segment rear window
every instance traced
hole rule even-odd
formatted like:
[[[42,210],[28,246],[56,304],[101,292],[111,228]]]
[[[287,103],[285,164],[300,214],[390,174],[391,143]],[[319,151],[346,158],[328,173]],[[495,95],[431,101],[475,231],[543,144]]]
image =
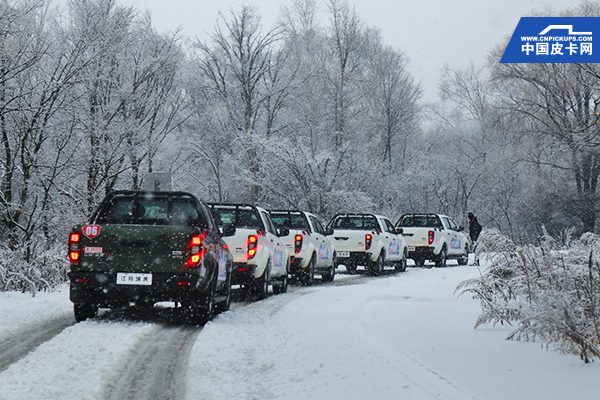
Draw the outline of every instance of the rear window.
[[[101,224],[129,224],[152,225],[193,225],[204,224],[200,214],[197,209],[193,198],[185,196],[176,196],[145,194],[119,194],[112,197],[108,202],[103,204],[96,218],[96,223]]]
[[[283,213],[271,212],[271,218],[278,228],[284,228],[300,230],[309,230],[308,222],[304,216],[300,213]]]
[[[216,206],[212,208],[213,217],[218,226],[222,226],[226,224],[230,224],[242,228],[251,228],[259,230],[262,230],[261,224],[257,215],[252,207],[220,207]]]
[[[341,229],[356,230],[372,230],[379,229],[377,222],[374,216],[368,215],[362,216],[358,215],[356,216],[341,216],[336,219],[333,224],[333,228]]]
[[[404,217],[401,221],[399,226],[404,227],[423,227],[442,228],[441,222],[438,216],[432,215],[409,215]]]

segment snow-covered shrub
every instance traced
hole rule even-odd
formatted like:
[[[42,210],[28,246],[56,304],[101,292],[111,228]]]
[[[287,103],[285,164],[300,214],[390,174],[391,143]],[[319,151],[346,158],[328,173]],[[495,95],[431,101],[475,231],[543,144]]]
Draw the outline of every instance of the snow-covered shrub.
[[[579,241],[572,241],[569,234],[564,235],[564,241],[560,242],[546,234],[539,238],[537,245],[518,246],[496,230],[484,230],[480,237],[477,252],[479,257],[485,257],[490,266],[477,278],[462,282],[457,288],[457,292],[472,294],[481,301],[482,311],[474,327],[487,323],[516,325],[516,329],[509,335],[509,339],[524,340],[540,339],[553,344],[559,349],[580,355],[585,362],[589,362],[591,357],[600,356],[600,266],[598,257],[600,253],[600,237],[590,233],[584,234]]]
[[[67,281],[68,263],[65,258],[65,247],[64,243],[60,243],[48,248],[42,248],[35,250],[33,255],[29,257],[30,261],[26,262],[25,246],[16,250],[12,250],[5,246],[0,247],[0,291],[13,291],[30,292],[33,296],[39,291],[52,290],[61,284]]]

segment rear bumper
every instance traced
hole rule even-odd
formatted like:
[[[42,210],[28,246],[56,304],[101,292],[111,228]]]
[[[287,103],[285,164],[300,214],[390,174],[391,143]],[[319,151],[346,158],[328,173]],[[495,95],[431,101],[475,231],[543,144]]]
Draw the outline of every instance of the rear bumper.
[[[254,275],[258,266],[256,265],[245,263],[234,263],[234,266],[232,276],[232,284],[246,284],[255,281],[256,279]]]
[[[434,247],[426,246],[415,246],[415,248],[412,252],[410,249],[407,253],[407,257],[413,259],[417,259],[432,260],[437,256],[434,253],[435,248]]]
[[[348,265],[364,265],[372,261],[373,253],[367,252],[348,252],[350,257],[341,257],[339,252],[337,252],[337,264]]]
[[[163,301],[184,302],[189,301],[197,303],[205,301],[208,295],[207,278],[201,278],[198,274],[182,273],[172,274],[152,273],[152,285],[122,285],[116,283],[116,273],[108,272],[71,272],[68,274],[70,281],[70,299],[73,303],[82,304],[93,304],[103,307],[113,308],[122,306],[132,302],[158,302]]]
[[[307,262],[306,265],[303,265],[304,259],[299,257],[291,257],[290,260],[290,272],[292,275],[296,275],[304,269],[308,264]]]

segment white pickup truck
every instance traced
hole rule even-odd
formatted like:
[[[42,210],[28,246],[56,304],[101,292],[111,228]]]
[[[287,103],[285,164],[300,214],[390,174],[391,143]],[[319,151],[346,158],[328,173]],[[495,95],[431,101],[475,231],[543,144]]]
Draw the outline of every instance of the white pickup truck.
[[[280,236],[285,236],[289,232],[285,230],[281,231],[276,228],[268,212],[262,208],[243,204],[228,204],[208,203],[215,220],[222,233],[227,236],[223,238],[233,256],[234,266],[232,277],[232,284],[240,284],[249,289],[251,294],[258,298],[263,298],[267,296],[269,284],[273,286],[273,293],[282,293],[287,291],[290,260],[289,252]]]
[[[347,270],[354,273],[358,264],[365,266],[370,274],[375,275],[382,274],[385,265],[393,265],[397,271],[404,271],[406,267],[406,244],[401,230],[397,230],[389,220],[384,216],[372,214],[337,214],[328,225],[328,231],[333,231],[333,241],[337,256],[337,263],[345,265]]]
[[[330,235],[326,233],[318,218],[313,214],[304,211],[290,210],[271,210],[270,214],[277,227],[281,229],[288,229],[290,233],[282,238],[290,254],[290,271],[292,278],[296,279],[306,286],[313,284],[315,272],[320,273],[323,281],[330,282],[334,280],[337,265],[336,260],[336,252]]]
[[[402,229],[408,248],[408,257],[414,260],[416,266],[424,266],[426,260],[434,261],[436,267],[441,267],[446,265],[446,260],[449,258],[457,259],[459,265],[466,265],[468,262],[468,254],[472,246],[469,236],[463,232],[464,228],[457,226],[451,218],[445,215],[437,214],[405,214],[396,222],[396,227]]]

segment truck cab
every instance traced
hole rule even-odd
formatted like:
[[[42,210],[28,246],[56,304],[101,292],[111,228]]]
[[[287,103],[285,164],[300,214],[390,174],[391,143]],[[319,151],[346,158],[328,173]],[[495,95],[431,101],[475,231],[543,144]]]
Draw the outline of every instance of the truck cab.
[[[235,233],[224,238],[233,255],[234,265],[232,283],[244,286],[257,298],[263,298],[267,296],[269,286],[272,285],[274,293],[282,293],[287,291],[290,260],[289,253],[282,238],[288,232],[277,229],[268,212],[263,208],[247,204],[232,204],[208,203],[218,226],[223,233],[235,228]]]
[[[337,265],[336,260],[336,252],[330,236],[326,232],[316,215],[308,212],[296,210],[271,210],[270,215],[279,229],[288,229],[288,234],[282,238],[291,256],[290,261],[290,273],[293,278],[299,281],[304,285],[311,285],[314,280],[315,272],[320,273],[323,281],[330,282],[334,280]]]
[[[231,283],[233,259],[206,205],[188,192],[116,191],[106,196],[87,224],[76,225],[69,234],[68,251],[70,263],[70,298],[74,305],[75,320],[80,321],[95,317],[99,308],[120,308],[134,304],[138,307],[151,307],[157,302],[167,301],[181,304],[190,314],[193,319],[203,316],[209,319],[218,311],[228,310],[231,298]]]
[[[427,260],[434,262],[437,267],[445,266],[447,259],[457,259],[459,265],[466,265],[468,262],[468,254],[471,248],[471,242],[469,236],[463,232],[464,228],[458,225],[448,216],[441,214],[405,214],[396,222],[396,227],[402,229],[408,248],[408,257],[414,260],[416,266],[424,266]]]
[[[393,265],[397,271],[404,271],[406,267],[406,243],[400,231],[396,229],[387,217],[374,214],[337,214],[328,225],[328,230],[332,230],[333,241],[336,251],[338,264],[344,264],[349,272],[355,272],[357,265],[364,265],[371,275],[380,275],[386,265]]]

